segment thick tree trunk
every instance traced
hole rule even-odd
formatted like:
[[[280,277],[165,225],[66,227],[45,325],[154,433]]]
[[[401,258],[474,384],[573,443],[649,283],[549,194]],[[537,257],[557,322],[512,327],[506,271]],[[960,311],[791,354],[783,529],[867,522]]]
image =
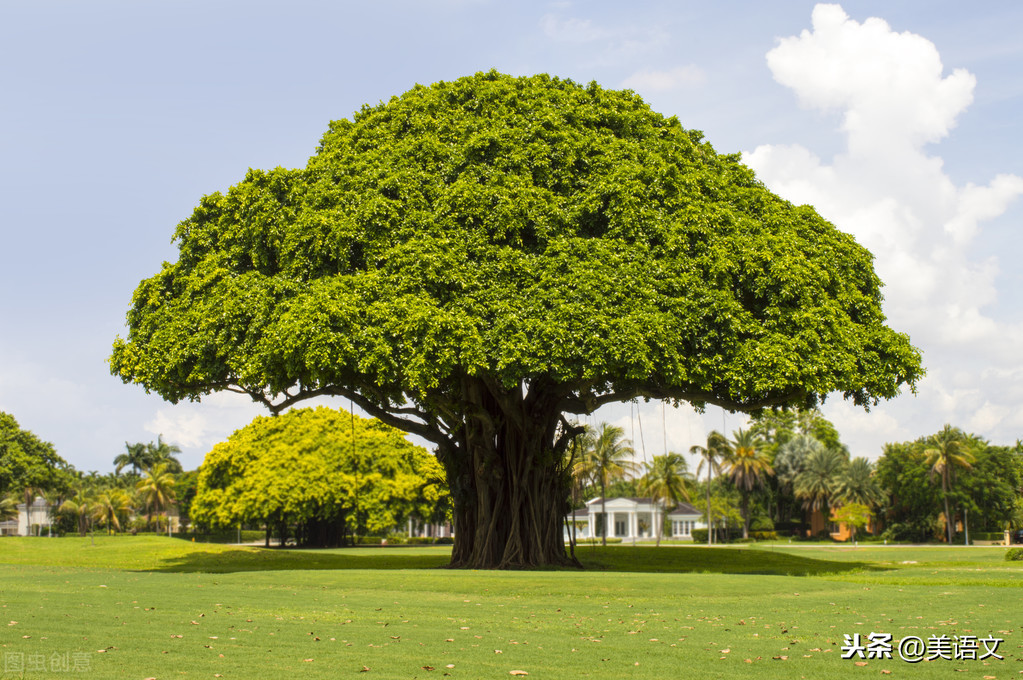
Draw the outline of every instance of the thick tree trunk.
[[[566,554],[562,529],[563,519],[570,506],[571,477],[567,468],[567,437],[559,430],[560,414],[543,395],[526,398],[519,389],[498,392],[481,381],[466,379],[464,389],[466,400],[476,408],[466,416],[462,440],[440,450],[440,459],[446,469],[454,503],[455,535],[451,566],[476,569],[513,568],[577,564]]]

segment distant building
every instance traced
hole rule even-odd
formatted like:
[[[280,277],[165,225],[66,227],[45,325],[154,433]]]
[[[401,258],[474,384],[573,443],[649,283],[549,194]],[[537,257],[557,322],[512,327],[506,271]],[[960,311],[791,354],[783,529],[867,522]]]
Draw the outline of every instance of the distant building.
[[[680,503],[667,513],[662,505],[650,498],[611,498],[604,503],[600,497],[587,501],[585,510],[577,510],[570,517],[570,522],[576,525],[576,539],[600,538],[602,534],[605,521],[602,505],[606,508],[607,537],[628,540],[656,539],[658,525],[666,519],[671,523],[661,538],[683,540],[691,540],[693,529],[706,528],[706,524],[702,519],[702,513],[688,503]],[[566,528],[566,541],[569,532]]]
[[[18,515],[16,519],[0,522],[0,536],[44,536],[50,534],[53,521],[52,506],[42,497],[37,496],[28,508],[24,503],[17,505]]]

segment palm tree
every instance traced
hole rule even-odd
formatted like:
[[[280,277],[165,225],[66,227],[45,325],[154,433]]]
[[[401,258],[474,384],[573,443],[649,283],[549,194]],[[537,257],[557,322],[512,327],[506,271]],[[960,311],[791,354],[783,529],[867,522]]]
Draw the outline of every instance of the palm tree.
[[[606,499],[606,489],[607,485],[630,474],[634,474],[640,466],[631,459],[635,454],[630,441],[625,439],[623,428],[602,422],[593,441],[593,447],[588,451],[581,468],[581,473],[594,480],[601,489],[601,514],[603,519],[602,534],[602,545],[606,545],[607,530]]]
[[[152,460],[147,445],[140,442],[133,444],[125,442],[126,452],[118,455],[114,459],[115,471],[118,475],[125,467],[131,467],[135,476],[139,476],[140,472],[152,465]]]
[[[835,449],[821,448],[812,452],[806,459],[802,470],[794,481],[794,489],[796,497],[802,500],[804,509],[811,511],[821,511],[825,522],[830,521],[830,508],[832,501],[836,496],[836,486],[840,478],[845,472],[848,462],[843,452]]]
[[[872,508],[876,507],[883,502],[884,494],[874,475],[873,465],[867,458],[857,457],[849,462],[843,473],[839,475],[834,484],[834,497],[840,504],[855,503]]]
[[[669,513],[681,499],[689,500],[689,495],[687,487],[687,466],[684,458],[681,454],[670,452],[664,455],[654,456],[648,470],[641,483],[641,492],[651,497],[657,503],[662,503]],[[663,516],[657,526],[656,543],[659,548],[664,521]]]
[[[97,520],[105,520],[109,534],[121,529],[120,517],[130,510],[131,498],[127,492],[119,488],[108,488],[97,494],[92,506],[93,518]]]
[[[59,508],[60,512],[71,515],[76,518],[80,535],[84,537],[91,526],[90,521],[94,514],[94,498],[90,487],[84,480],[80,480],[75,486],[74,495],[62,503]]]
[[[711,481],[713,472],[721,472],[722,462],[727,459],[730,449],[729,443],[725,436],[716,430],[712,430],[708,435],[707,446],[694,445],[690,449],[690,453],[702,457],[697,469],[697,477],[706,465],[707,469],[707,485],[706,492],[708,536],[708,545],[713,544],[713,524],[711,512]]]
[[[593,430],[589,425],[583,425],[583,431],[573,438],[569,447],[570,457],[570,473],[572,477],[572,484],[571,489],[573,514],[580,495],[584,491],[587,484],[590,480],[589,473],[586,468],[586,460],[595,442]],[[576,532],[576,525],[573,517],[571,528],[571,547],[574,552]]]
[[[0,498],[0,522],[17,518],[19,513],[17,506],[17,500],[11,497],[7,497],[3,498]]]
[[[151,525],[153,513],[164,511],[170,507],[175,501],[174,494],[174,475],[169,471],[167,463],[161,463],[146,472],[146,477],[139,481],[136,487],[143,504],[147,511],[148,521]],[[168,533],[170,530],[170,524],[168,519]]]
[[[946,424],[940,432],[927,438],[924,444],[923,454],[926,458],[926,464],[931,465],[930,478],[932,482],[936,476],[941,477],[943,503],[944,501],[946,530],[948,543],[952,544],[952,528],[953,522],[950,512],[948,499],[954,477],[955,468],[969,469],[976,460],[971,451],[966,435],[959,429]]]
[[[150,443],[146,445],[148,450],[151,462],[150,467],[163,463],[167,463],[167,471],[176,474],[181,473],[183,469],[181,464],[174,454],[180,453],[181,449],[176,445],[168,444],[162,440],[162,434],[160,434],[156,443]]]
[[[728,472],[732,482],[741,493],[741,508],[743,519],[743,539],[749,538],[749,496],[753,489],[762,486],[766,477],[775,473],[762,449],[762,440],[749,430],[739,429],[733,433],[730,453],[727,460]]]

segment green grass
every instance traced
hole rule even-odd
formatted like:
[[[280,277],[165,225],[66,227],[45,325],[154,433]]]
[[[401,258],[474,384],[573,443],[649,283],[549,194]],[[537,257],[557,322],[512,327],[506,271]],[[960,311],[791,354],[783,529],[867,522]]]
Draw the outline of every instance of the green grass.
[[[0,677],[172,678],[509,678],[511,670],[525,670],[531,678],[873,678],[890,669],[892,677],[1016,677],[1023,668],[1019,628],[1023,564],[1003,561],[1004,548],[802,547],[615,547],[577,549],[586,571],[483,572],[442,569],[450,547],[286,551],[178,541],[159,537],[83,539],[0,539]],[[899,660],[871,660],[862,668],[839,658],[844,633],[892,632],[893,637],[967,634],[1003,636],[1002,661],[937,661],[912,665]],[[55,655],[81,653],[89,659],[89,672],[2,673],[5,653],[50,660]]]

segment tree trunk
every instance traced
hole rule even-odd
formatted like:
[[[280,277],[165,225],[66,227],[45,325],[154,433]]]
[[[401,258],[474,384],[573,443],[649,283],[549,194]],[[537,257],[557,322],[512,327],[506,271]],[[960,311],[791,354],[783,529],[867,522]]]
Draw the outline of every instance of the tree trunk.
[[[708,464],[707,498],[707,514],[708,536],[708,546],[713,545],[713,538],[714,528],[711,509],[711,475],[710,464]]]
[[[944,505],[947,541],[948,545],[952,545],[953,540],[952,535],[952,519],[950,515],[950,511],[948,499],[948,486],[945,475],[942,476],[942,490]]]
[[[572,434],[559,427],[561,416],[551,396],[532,392],[525,397],[522,388],[498,389],[478,379],[466,378],[463,382],[463,396],[469,404],[459,440],[439,449],[439,459],[445,466],[454,506],[455,534],[451,566],[478,569],[505,568],[527,568],[545,565],[579,565],[566,554],[562,530],[562,521],[570,505],[571,476],[568,468],[567,446]]]
[[[744,540],[749,538],[749,492],[743,492],[741,501],[743,521],[743,538]]]

